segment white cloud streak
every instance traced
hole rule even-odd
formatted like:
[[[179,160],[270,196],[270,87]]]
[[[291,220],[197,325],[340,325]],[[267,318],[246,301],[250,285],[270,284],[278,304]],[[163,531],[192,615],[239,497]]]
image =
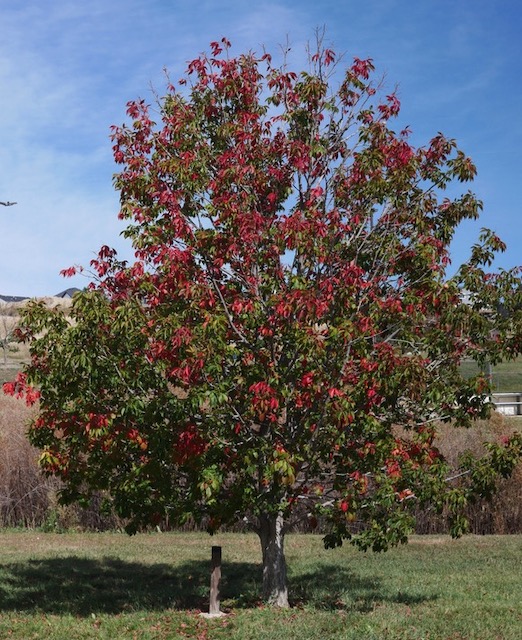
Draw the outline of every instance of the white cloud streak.
[[[522,94],[517,82],[522,58],[517,26],[522,14],[517,2],[507,0],[500,9],[485,0],[442,0],[437,3],[405,3],[401,0],[370,0],[363,6],[353,0],[292,1],[286,0],[247,3],[242,0],[203,1],[183,0],[23,0],[3,0],[0,10],[0,200],[17,200],[16,207],[0,208],[0,293],[6,295],[50,295],[71,284],[58,276],[59,270],[76,262],[87,263],[102,243],[125,247],[118,234],[121,227],[116,218],[118,199],[111,186],[113,167],[108,127],[125,119],[125,102],[139,96],[152,100],[150,83],[162,93],[164,66],[174,79],[181,76],[187,61],[208,48],[208,43],[225,35],[233,42],[233,54],[250,49],[261,51],[263,44],[275,55],[288,39],[292,46],[292,59],[298,69],[305,63],[304,42],[314,39],[314,29],[326,25],[328,38],[339,52],[374,58],[380,72],[385,72],[391,90],[397,82],[404,109],[402,116],[422,142],[440,129],[463,140],[483,171],[476,187],[485,186],[487,204],[495,210],[493,221],[502,233],[507,228],[516,243],[522,242],[522,231],[512,231],[518,212],[512,210],[522,167],[518,152],[522,136],[519,114]],[[517,260],[511,252],[505,260]]]

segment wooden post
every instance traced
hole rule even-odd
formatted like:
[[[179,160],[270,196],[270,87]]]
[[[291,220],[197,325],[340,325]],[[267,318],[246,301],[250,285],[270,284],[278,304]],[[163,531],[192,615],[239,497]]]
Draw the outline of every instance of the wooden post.
[[[222,550],[221,546],[212,546],[211,571],[210,594],[210,598],[209,615],[220,615],[220,593],[221,571],[221,566]]]

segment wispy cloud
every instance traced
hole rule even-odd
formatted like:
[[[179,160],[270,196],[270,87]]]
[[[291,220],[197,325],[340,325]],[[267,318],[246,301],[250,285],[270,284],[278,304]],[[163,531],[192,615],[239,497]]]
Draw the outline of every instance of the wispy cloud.
[[[232,40],[234,53],[265,46],[274,54],[288,40],[292,46],[292,61],[298,69],[305,63],[304,43],[314,38],[314,29],[326,25],[326,37],[338,51],[353,55],[373,57],[392,90],[397,82],[404,107],[404,118],[422,141],[440,129],[463,140],[480,162],[481,173],[476,187],[484,186],[489,206],[495,208],[494,226],[509,229],[515,243],[522,242],[522,232],[514,224],[518,211],[512,211],[522,166],[517,152],[522,136],[519,114],[522,92],[516,81],[522,62],[521,42],[518,32],[522,11],[514,0],[495,6],[486,0],[441,0],[436,3],[406,3],[401,0],[371,0],[363,5],[354,1],[270,0],[247,4],[244,0],[199,1],[187,0],[60,0],[3,0],[0,14],[2,33],[0,44],[0,199],[18,200],[16,207],[0,208],[0,294],[46,295],[69,285],[58,277],[59,270],[76,262],[87,262],[102,243],[117,245],[123,252],[126,245],[119,239],[118,198],[111,185],[113,166],[109,138],[109,125],[124,121],[126,101],[139,96],[151,99],[151,82],[161,94],[166,66],[174,79],[180,76],[188,60],[207,48],[209,41],[225,36]],[[505,261],[517,260],[511,252]]]

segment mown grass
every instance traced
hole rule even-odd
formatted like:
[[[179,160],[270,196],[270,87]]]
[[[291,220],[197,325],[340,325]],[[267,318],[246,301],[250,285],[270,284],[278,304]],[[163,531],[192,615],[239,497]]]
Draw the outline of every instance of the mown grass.
[[[500,363],[492,367],[490,373],[491,373],[492,387],[493,392],[515,392],[522,391],[522,357],[519,357],[514,360]],[[464,376],[469,377],[477,375],[479,371],[477,364],[471,361],[467,361],[461,364],[461,370]]]
[[[515,392],[522,391],[522,356],[512,361],[500,363],[492,368],[491,372],[492,380],[492,388],[494,392]],[[18,351],[9,354],[7,366],[2,362],[2,354],[0,354],[0,383],[12,380],[16,374],[29,359],[28,351],[25,345],[22,345]],[[461,366],[461,371],[465,377],[470,377],[478,374],[479,370],[476,363],[469,361],[465,361]]]
[[[286,540],[292,605],[289,611],[276,611],[264,606],[258,599],[261,579],[258,542],[253,535],[223,534],[211,538],[204,534],[153,533],[128,537],[123,534],[47,534],[23,531],[0,533],[0,638],[82,639],[87,638],[282,640],[390,639],[403,640],[519,640],[522,636],[522,578],[519,567],[522,549],[522,536],[471,537],[455,541],[439,536],[414,537],[408,545],[381,555],[362,554],[349,546],[326,552],[319,536],[292,535]],[[213,543],[223,546],[222,608],[228,613],[225,618],[209,620],[198,615],[208,607],[210,548]]]

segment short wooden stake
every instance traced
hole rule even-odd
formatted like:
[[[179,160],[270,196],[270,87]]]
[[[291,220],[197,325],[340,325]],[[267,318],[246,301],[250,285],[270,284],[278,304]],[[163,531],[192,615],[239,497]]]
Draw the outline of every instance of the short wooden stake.
[[[210,598],[209,615],[220,615],[220,602],[221,570],[222,548],[221,546],[212,546],[211,569]]]

